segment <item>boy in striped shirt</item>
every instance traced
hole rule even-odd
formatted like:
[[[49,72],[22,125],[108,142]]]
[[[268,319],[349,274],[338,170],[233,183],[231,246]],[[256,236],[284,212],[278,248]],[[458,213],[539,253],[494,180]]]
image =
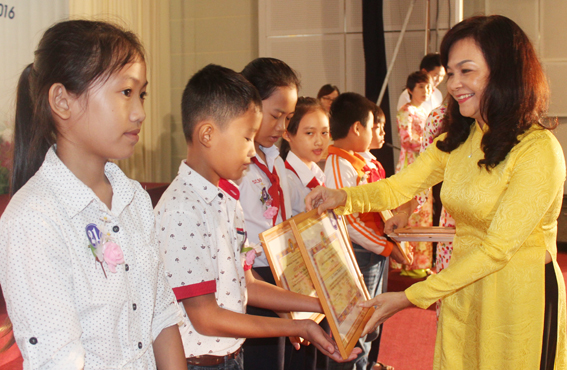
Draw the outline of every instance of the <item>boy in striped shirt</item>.
[[[383,127],[377,119],[375,124],[374,114],[377,106],[361,95],[354,93],[343,93],[332,104],[330,114],[330,130],[334,143],[328,149],[329,154],[325,167],[326,187],[337,189],[365,184],[381,180],[385,177],[385,173],[380,163],[371,155],[366,155],[374,136],[378,138],[383,135]],[[387,272],[387,258],[391,255],[396,260],[407,262],[390,241],[384,236],[384,224],[379,213],[356,213],[346,216],[348,231],[356,258],[371,297],[381,293]],[[375,362],[377,358],[369,359],[368,355],[372,339],[378,341],[374,346],[379,344],[379,332],[360,339],[359,344],[363,350],[357,359],[350,363],[340,364],[336,363],[330,364],[329,369],[367,369],[368,362]]]

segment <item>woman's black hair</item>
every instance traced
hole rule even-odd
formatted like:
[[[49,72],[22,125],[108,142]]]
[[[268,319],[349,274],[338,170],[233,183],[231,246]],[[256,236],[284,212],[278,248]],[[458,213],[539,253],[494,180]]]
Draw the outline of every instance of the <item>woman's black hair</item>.
[[[286,130],[290,135],[295,136],[297,133],[301,119],[307,114],[312,112],[318,109],[326,115],[328,116],[328,114],[324,109],[320,102],[316,99],[311,97],[299,97],[296,105],[294,114],[287,125]],[[285,161],[290,150],[290,145],[288,141],[282,138],[280,146],[280,155]]]
[[[319,99],[319,100],[324,96],[330,95],[331,94],[336,91],[340,96],[340,91],[338,87],[334,85],[328,84],[324,84],[320,89],[317,95],[317,99]]]
[[[278,87],[292,87],[299,91],[300,87],[300,81],[295,71],[284,62],[278,59],[272,58],[257,58],[246,65],[241,73],[248,81],[254,85],[259,92],[262,100],[268,99]]]
[[[408,93],[411,100],[412,94],[412,92],[417,84],[420,83],[429,83],[431,78],[427,73],[420,70],[412,73],[407,77],[406,84],[405,88],[408,89]]]
[[[57,130],[49,102],[49,89],[56,83],[62,84],[68,92],[78,97],[88,93],[91,86],[96,83],[103,83],[113,74],[132,62],[145,60],[143,48],[136,35],[115,25],[103,22],[82,20],[71,20],[55,24],[45,32],[35,52],[34,62],[26,67],[22,73],[18,82],[15,122],[14,155],[10,194],[15,193],[35,174],[43,162],[47,150],[55,143]]]
[[[549,89],[546,77],[532,45],[527,36],[516,23],[506,17],[496,15],[492,16],[478,16],[466,19],[455,26],[444,36],[440,51],[443,64],[446,70],[451,49],[459,40],[472,39],[482,52],[490,73],[480,103],[480,113],[488,128],[482,137],[481,147],[485,155],[478,163],[479,167],[485,167],[488,171],[503,161],[512,148],[519,142],[518,137],[534,124],[547,128],[544,121],[549,99]],[[458,103],[450,96],[445,119],[446,139],[437,142],[437,146],[441,151],[450,152],[467,140],[471,127],[475,120],[461,115]]]

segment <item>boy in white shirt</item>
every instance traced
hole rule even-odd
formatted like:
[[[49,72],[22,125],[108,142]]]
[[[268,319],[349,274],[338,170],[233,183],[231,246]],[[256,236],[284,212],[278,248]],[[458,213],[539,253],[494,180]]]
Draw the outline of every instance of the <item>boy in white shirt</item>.
[[[184,323],[180,329],[189,370],[204,367],[242,369],[243,363],[240,348],[246,337],[287,336],[298,336],[306,338],[335,359],[340,358],[333,341],[311,320],[289,320],[245,315],[247,303],[282,312],[295,311],[322,312],[318,299],[293,293],[253,278],[250,269],[256,254],[247,241],[238,187],[230,181],[240,178],[255,154],[253,141],[261,121],[261,100],[256,90],[240,75],[229,69],[209,64],[191,78],[183,94],[182,107],[183,126],[188,146],[186,160],[181,163],[178,175],[164,194],[155,209],[157,236],[168,279],[185,314]]]

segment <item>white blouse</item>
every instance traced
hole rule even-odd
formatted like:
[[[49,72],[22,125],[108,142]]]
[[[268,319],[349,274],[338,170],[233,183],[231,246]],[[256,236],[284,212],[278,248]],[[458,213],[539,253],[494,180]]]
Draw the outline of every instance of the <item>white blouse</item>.
[[[305,197],[313,190],[308,185],[313,181],[314,177],[320,185],[324,185],[325,181],[325,175],[318,165],[313,162],[312,161],[310,169],[294,152],[290,151],[287,156],[286,161],[292,167],[294,171],[286,168],[288,183],[290,186],[292,209],[293,207],[293,216],[294,216],[305,211]]]
[[[267,176],[256,165],[251,163],[247,172],[238,182],[240,193],[240,202],[244,212],[245,222],[249,242],[254,245],[260,245],[259,233],[266,231],[274,226],[272,218],[263,217],[266,211],[267,205],[262,202],[263,193],[269,189],[271,184]],[[256,156],[259,162],[265,164],[270,172],[275,166],[284,196],[284,204],[286,217],[290,218],[292,214],[291,195],[290,189],[287,180],[285,165],[282,159],[279,155],[279,150],[274,144],[272,147],[266,148],[259,146],[266,156],[266,163],[257,155]],[[265,267],[269,266],[266,256],[262,252],[255,260],[254,267]],[[281,208],[277,216],[276,224],[283,222]]]
[[[156,369],[152,343],[163,329],[181,322],[183,317],[166,279],[155,240],[153,212],[149,196],[136,181],[128,179],[114,163],[106,163],[105,174],[112,186],[113,194],[111,210],[59,160],[53,146],[48,152],[41,168],[14,196],[0,220],[0,281],[6,300],[8,313],[13,323],[15,339],[24,357],[24,369],[108,369],[112,368],[137,369]],[[122,248],[125,263],[117,264],[114,274],[105,261],[103,270],[101,264],[97,262],[89,246],[88,230],[92,231],[93,224]]]

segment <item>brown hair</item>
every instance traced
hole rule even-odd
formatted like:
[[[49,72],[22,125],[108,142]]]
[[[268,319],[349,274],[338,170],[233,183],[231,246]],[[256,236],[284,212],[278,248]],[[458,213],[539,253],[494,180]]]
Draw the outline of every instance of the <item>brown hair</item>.
[[[329,84],[326,84],[322,86],[318,92],[317,97],[319,100],[324,96],[329,95],[336,91],[340,96],[340,91],[337,86]]]
[[[412,92],[417,84],[420,83],[430,83],[431,81],[431,77],[425,72],[420,70],[412,73],[408,75],[406,82],[406,89],[408,89],[408,93],[411,99],[412,95]]]
[[[300,80],[296,72],[288,65],[279,59],[262,57],[264,58],[258,58],[248,63],[244,68],[241,73],[259,92],[262,100],[268,99],[278,87],[287,87],[294,88],[299,91],[300,87]]]
[[[480,112],[489,129],[482,138],[481,147],[486,156],[477,163],[489,170],[499,164],[519,141],[518,137],[535,123],[547,128],[544,121],[549,99],[549,90],[546,78],[533,47],[527,36],[516,23],[506,17],[495,15],[493,16],[478,16],[466,19],[455,26],[445,35],[441,44],[441,56],[444,67],[447,68],[449,53],[456,42],[468,38],[473,39],[481,50],[489,68],[489,74],[486,86],[480,102]],[[450,96],[448,103],[446,119],[447,137],[436,144],[439,149],[449,153],[465,142],[475,119],[461,116],[458,103]]]
[[[103,22],[80,20],[72,20],[55,24],[45,32],[35,52],[34,62],[26,67],[19,78],[16,106],[13,173],[11,183],[11,194],[15,193],[32,177],[42,164],[47,151],[55,142],[57,131],[48,99],[49,90],[54,83],[61,83],[71,93],[77,96],[88,94],[89,88],[95,83],[103,83],[113,74],[119,71],[128,64],[137,61],[144,61],[144,51],[136,35],[117,26]]]

